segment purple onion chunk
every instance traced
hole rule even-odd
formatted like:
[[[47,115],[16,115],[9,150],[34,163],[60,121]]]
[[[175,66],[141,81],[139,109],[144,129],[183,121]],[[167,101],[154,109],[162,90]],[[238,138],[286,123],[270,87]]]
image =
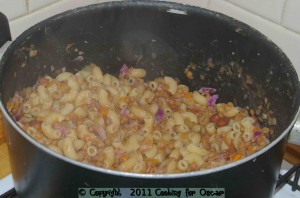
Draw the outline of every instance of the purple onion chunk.
[[[67,135],[68,131],[69,130],[65,127],[59,124],[55,124],[54,123],[53,128],[57,130],[61,133],[61,137],[63,138]]]
[[[127,65],[125,64],[124,63],[120,70],[120,73],[121,77],[124,77],[128,75],[129,71],[129,69]]]
[[[212,94],[216,92],[216,89],[208,87],[203,87],[202,88],[201,87],[199,91],[202,95],[211,94]]]
[[[125,107],[123,107],[120,113],[122,115],[129,115],[129,110]]]
[[[255,131],[253,137],[255,139],[256,139],[263,133],[260,131]]]
[[[16,114],[14,115],[13,116],[13,117],[15,121],[19,121],[21,117],[20,114]]]
[[[208,105],[211,106],[215,105],[218,98],[218,95],[217,94],[212,96],[208,99]]]
[[[165,115],[163,109],[159,108],[156,114],[155,113],[155,118],[157,122],[163,121],[161,120],[163,119]]]

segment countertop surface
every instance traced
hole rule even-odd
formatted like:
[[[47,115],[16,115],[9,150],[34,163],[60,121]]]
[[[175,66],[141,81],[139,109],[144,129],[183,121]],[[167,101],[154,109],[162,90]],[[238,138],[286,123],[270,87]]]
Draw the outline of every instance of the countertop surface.
[[[3,123],[3,116],[1,112],[0,113],[0,162],[1,160],[0,167],[0,179],[4,178],[5,177],[11,173],[10,163],[9,160],[9,156],[7,144],[5,139]]]

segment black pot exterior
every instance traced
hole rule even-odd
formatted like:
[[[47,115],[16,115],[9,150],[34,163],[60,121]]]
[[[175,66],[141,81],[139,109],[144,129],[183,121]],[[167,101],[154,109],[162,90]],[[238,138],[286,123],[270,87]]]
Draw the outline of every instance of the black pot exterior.
[[[246,25],[226,16],[202,9],[178,4],[149,1],[126,1],[94,5],[64,13],[49,19],[29,29],[13,42],[4,55],[0,65],[1,88],[0,92],[2,108],[7,119],[6,126],[14,181],[19,197],[76,197],[79,187],[124,187],[137,188],[166,187],[225,188],[226,197],[272,197],[275,187],[284,152],[285,138],[299,108],[299,83],[297,75],[291,63],[279,48],[258,32]],[[146,68],[148,79],[163,75],[175,77],[192,90],[205,86],[216,87],[221,102],[233,101],[236,105],[254,107],[268,100],[277,119],[277,123],[271,145],[263,152],[235,166],[205,174],[200,172],[182,177],[144,178],[121,174],[112,174],[108,171],[88,169],[55,156],[44,149],[16,126],[4,105],[15,92],[25,87],[33,85],[39,77],[46,74],[53,76],[64,68],[68,71],[74,72],[91,62],[100,65],[104,72],[118,74],[121,65],[125,63],[132,66]],[[196,65],[193,80],[186,79],[183,72],[190,63]],[[28,52],[31,48],[38,51],[37,57],[29,57]],[[83,59],[77,59],[78,54],[68,47],[84,52]],[[213,60],[215,67],[207,69],[207,59]],[[222,66],[230,70],[231,74],[219,72]],[[253,80],[251,84],[246,83],[248,76]],[[200,75],[204,76],[205,80],[201,80]]]

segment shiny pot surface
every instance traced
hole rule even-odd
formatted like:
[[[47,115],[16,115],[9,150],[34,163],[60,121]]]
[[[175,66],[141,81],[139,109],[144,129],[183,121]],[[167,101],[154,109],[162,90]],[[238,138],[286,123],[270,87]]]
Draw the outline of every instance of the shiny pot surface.
[[[251,27],[224,15],[199,8],[179,4],[149,1],[125,1],[93,5],[69,11],[48,19],[27,30],[10,45],[0,62],[1,95],[1,107],[7,120],[5,124],[10,153],[14,181],[19,197],[77,197],[79,187],[120,187],[137,188],[164,187],[225,188],[226,197],[269,197],[273,195],[283,156],[286,138],[298,112],[299,106],[299,82],[296,72],[288,59],[276,45]],[[122,63],[147,69],[147,78],[152,79],[163,74],[179,79],[181,83],[189,86],[193,90],[206,86],[218,89],[219,102],[233,101],[236,105],[252,108],[268,100],[277,120],[277,124],[269,145],[257,153],[237,162],[221,167],[209,170],[169,175],[152,175],[125,173],[98,168],[70,160],[51,151],[37,143],[17,126],[7,111],[5,104],[15,92],[34,84],[38,78],[47,74],[53,76],[63,68],[74,73],[90,62],[100,65],[104,72],[117,74]],[[77,58],[78,54],[68,52],[65,47],[70,44],[84,52],[84,59],[79,62]],[[191,80],[185,77],[184,70],[191,62],[197,66],[193,73],[195,77]],[[30,58],[26,49],[35,48],[38,52],[36,57]],[[215,67],[207,69],[207,59],[213,59]],[[222,66],[226,68],[226,72],[219,72]],[[252,83],[246,83],[250,76]]]

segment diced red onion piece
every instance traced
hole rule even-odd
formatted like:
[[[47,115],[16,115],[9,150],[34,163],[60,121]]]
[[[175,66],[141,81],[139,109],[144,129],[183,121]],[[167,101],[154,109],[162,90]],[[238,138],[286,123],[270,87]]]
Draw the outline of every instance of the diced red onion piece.
[[[14,120],[17,121],[20,119],[20,114],[17,114],[13,115]]]
[[[208,100],[208,105],[210,106],[215,105],[216,102],[218,98],[218,95],[215,95],[211,96]]]
[[[68,131],[68,129],[59,124],[54,124],[53,127],[55,129],[59,131],[60,131],[62,139],[63,138],[64,138]]]
[[[211,94],[212,94],[216,92],[216,89],[208,87],[203,87],[202,88],[201,87],[199,91],[202,95]]]
[[[123,77],[127,75],[128,75],[129,71],[129,69],[127,65],[125,64],[124,63],[120,70],[120,74],[122,78]]]
[[[120,113],[122,115],[129,115],[129,110],[125,107],[123,107]]]
[[[159,108],[156,114],[155,113],[155,118],[157,122],[160,122],[164,117],[164,113],[163,109]]]
[[[254,139],[258,138],[261,134],[263,132],[259,131],[255,131],[257,132],[254,132],[254,136],[253,137]]]

